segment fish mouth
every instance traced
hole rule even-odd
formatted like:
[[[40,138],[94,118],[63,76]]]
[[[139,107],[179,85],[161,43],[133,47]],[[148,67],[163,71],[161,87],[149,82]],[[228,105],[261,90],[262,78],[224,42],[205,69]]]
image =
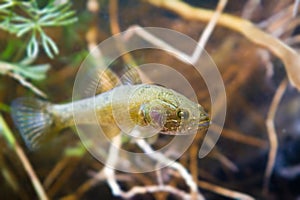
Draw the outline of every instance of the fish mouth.
[[[202,129],[207,129],[211,123],[210,119],[207,115],[205,118],[200,121],[199,120],[198,127]]]

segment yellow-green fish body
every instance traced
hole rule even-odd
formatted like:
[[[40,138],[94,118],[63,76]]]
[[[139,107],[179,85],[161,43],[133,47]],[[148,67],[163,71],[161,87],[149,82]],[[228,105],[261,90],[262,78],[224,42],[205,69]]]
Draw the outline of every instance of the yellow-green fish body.
[[[132,130],[135,126],[152,128],[163,134],[188,134],[198,129],[206,129],[209,124],[209,118],[202,106],[191,101],[184,96],[172,90],[160,86],[143,84],[136,85],[121,85],[91,98],[80,100],[65,104],[52,104],[48,102],[32,98],[22,98],[15,100],[12,106],[12,113],[13,119],[26,143],[31,149],[39,146],[41,142],[45,141],[55,133],[63,129],[77,124],[85,124],[98,123],[103,127],[107,127],[111,130],[118,130],[105,133],[108,137],[112,137],[119,133],[122,129]],[[74,121],[73,115],[76,116]],[[95,115],[97,120],[95,122]]]

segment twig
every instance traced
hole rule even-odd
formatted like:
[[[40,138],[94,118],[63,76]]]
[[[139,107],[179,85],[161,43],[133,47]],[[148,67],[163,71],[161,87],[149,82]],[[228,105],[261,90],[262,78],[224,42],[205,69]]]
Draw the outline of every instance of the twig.
[[[24,152],[18,143],[15,139],[11,131],[4,120],[1,114],[0,116],[0,126],[2,126],[2,131],[3,129],[4,136],[8,142],[15,151],[19,158],[31,181],[40,200],[47,200],[48,198],[41,184],[32,167]]]
[[[107,178],[107,182],[110,187],[112,191],[113,195],[117,196],[121,196],[122,195],[122,191],[116,180],[115,175],[115,171],[113,168],[118,159],[119,152],[118,151],[121,145],[121,133],[113,138],[112,139],[112,143],[110,146],[108,157],[106,163],[107,164],[108,162],[110,166],[105,165],[105,166],[102,170],[103,175]],[[116,150],[117,148],[117,152]]]
[[[278,39],[266,33],[258,28],[253,24],[251,22],[244,19],[227,14],[222,14],[218,20],[218,24],[226,27],[238,32],[248,38],[251,42],[269,49],[271,52],[281,59],[285,66],[288,76],[290,83],[300,91],[300,75],[299,77],[300,69],[300,57],[295,50],[288,46]],[[184,18],[190,20],[209,21],[215,12],[205,9],[199,8],[195,8],[181,1],[175,0],[148,0],[146,1],[156,6],[168,9],[175,12]]]
[[[205,28],[198,42],[198,44],[193,54],[191,59],[191,63],[196,63],[199,57],[200,57],[203,50],[216,24],[227,3],[227,0],[220,0],[214,13],[214,14]]]
[[[142,186],[136,186],[127,192],[124,192],[122,195],[123,198],[129,199],[134,197],[135,195],[149,193],[161,192],[161,191],[170,193],[175,195],[181,198],[182,199],[191,199],[191,196],[188,194],[174,187],[166,185],[161,186],[157,185],[152,185],[154,186],[146,186],[140,187]]]
[[[139,140],[136,140],[137,145],[147,154],[153,159],[156,160],[161,163],[168,164],[170,165],[168,166],[178,171],[181,175],[184,180],[189,187],[191,191],[191,195],[192,197],[194,193],[198,193],[198,199],[204,199],[204,198],[198,191],[197,186],[193,179],[184,166],[183,167],[180,163],[173,161],[172,161],[164,155],[160,153],[154,151],[151,147],[146,141],[142,139],[137,139]]]
[[[29,82],[22,76],[18,74],[13,72],[13,70],[14,66],[12,64],[0,61],[0,74],[7,75],[13,78],[19,82],[19,83],[25,87],[26,87],[31,90],[36,94],[39,96],[44,97],[42,98],[47,98],[47,95],[40,90]]]
[[[206,190],[211,191],[213,192],[221,195],[227,197],[234,199],[247,200],[254,200],[254,198],[246,194],[245,194],[235,191],[218,186],[204,181],[199,181],[198,179],[198,182],[197,182],[199,186],[200,187]]]
[[[196,63],[199,58],[200,57],[205,46],[211,34],[215,27],[217,22],[227,3],[227,0],[220,0],[217,6],[214,14],[202,33],[195,50],[194,51],[191,57],[191,63]],[[198,180],[198,165],[196,157],[197,159],[198,147],[197,149],[195,145],[190,148],[190,167],[191,173],[194,179],[194,180]],[[199,141],[200,137],[200,136],[196,137],[195,141]],[[196,144],[198,143],[193,143]]]
[[[118,0],[111,0],[109,4],[109,7],[110,23],[111,21],[110,26],[112,34],[118,34],[121,32],[120,28],[117,14],[118,12]],[[151,82],[149,78],[140,70],[135,66],[138,66],[133,57],[127,52],[128,53],[124,54],[121,56],[123,60],[126,64],[128,68],[128,70],[134,69],[136,70],[132,72],[134,73],[137,72],[136,76],[135,77],[137,82],[141,82],[142,79],[145,82]],[[117,48],[122,51],[126,49],[122,42],[117,42]]]
[[[291,45],[291,46],[294,45],[299,45],[300,41],[300,35],[295,35],[297,36],[290,37],[284,40],[286,44]]]
[[[261,0],[248,0],[246,3],[242,12],[242,18],[249,19],[252,17],[255,10],[260,4],[261,2]]]
[[[293,15],[295,18],[298,12],[300,1],[299,0],[295,0],[293,12]]]
[[[137,25],[135,25],[128,28],[126,33],[123,37],[125,38],[123,39],[128,39],[134,34],[136,34],[141,37],[147,41],[151,42],[154,45],[158,47],[162,47],[165,50],[173,53],[177,56],[175,57],[179,59],[183,62],[190,64],[190,63],[192,56],[188,55],[183,52],[182,52],[170,45],[164,41],[156,37],[141,27]]]
[[[211,153],[212,157],[214,157],[216,159],[223,165],[229,169],[233,172],[238,172],[239,170],[239,168],[228,158],[220,152],[218,148],[214,147],[214,148]]]
[[[6,162],[4,156],[5,151],[1,151],[0,154],[0,162],[1,174],[7,185],[8,185],[12,188],[14,192],[19,193],[24,193],[23,187],[20,186],[20,183],[18,178],[17,177],[10,168]],[[0,135],[2,130],[0,125]],[[27,199],[29,199],[28,196]],[[1,143],[2,146],[2,141]],[[1,139],[2,140],[2,136]]]
[[[272,30],[272,28],[270,29],[267,27],[272,27],[274,23],[278,23],[276,22],[283,20],[281,19],[286,18],[286,15],[290,15],[291,11],[292,13],[293,6],[291,6],[293,5],[289,6],[285,8],[284,8],[278,12],[276,12],[276,13],[265,20],[264,20],[257,25],[258,27],[263,28],[269,30]],[[269,31],[271,32],[273,31]]]
[[[102,171],[98,172],[91,171],[87,173],[89,174],[87,175],[91,175],[92,177],[79,186],[77,190],[73,193],[69,195],[62,197],[61,199],[67,200],[74,199],[82,199],[82,196],[89,190],[93,187],[100,183],[102,181],[106,181],[106,178]],[[133,177],[129,177],[128,174],[116,174],[115,179],[121,181],[132,181],[131,178]]]
[[[268,158],[267,166],[265,172],[263,190],[263,191],[266,195],[268,191],[270,178],[272,173],[276,158],[278,143],[277,136],[274,123],[274,120],[278,106],[286,89],[288,84],[287,79],[284,79],[279,86],[275,94],[271,103],[266,122],[267,131],[270,143],[270,148]]]
[[[69,157],[65,157],[57,163],[54,168],[53,168],[45,179],[43,183],[44,187],[48,190],[50,187],[55,181],[63,171],[66,167],[67,165],[71,160],[71,158]]]
[[[222,136],[226,138],[240,142],[245,144],[250,145],[261,148],[265,148],[267,146],[267,142],[264,141],[264,140],[251,136],[244,134],[239,133],[233,130],[224,128],[223,129],[215,124],[212,124],[211,126],[212,130],[216,131],[216,132],[220,131],[221,128],[222,130]]]
[[[298,26],[299,28],[300,21],[300,17],[296,17],[298,18],[294,18],[290,20],[285,24],[287,24],[285,28],[284,26],[284,31],[281,32],[285,33],[288,32],[291,34],[288,36],[292,37],[293,36],[293,32],[295,31]]]
[[[43,184],[44,186],[47,190],[48,196],[52,198],[56,193],[57,195],[58,191],[62,189],[66,182],[66,181],[70,179],[70,177],[74,171],[79,162],[80,162],[81,158],[76,156],[68,156],[70,157],[66,157],[57,164],[49,174],[45,180]]]
[[[108,68],[105,67],[105,62],[102,54],[101,49],[98,48],[98,43],[97,38],[99,34],[99,31],[97,27],[97,21],[96,19],[93,25],[93,26],[89,28],[89,29],[86,33],[86,39],[88,47],[89,52],[93,59],[95,59],[95,63],[98,63],[98,65],[103,67],[97,68],[99,69],[98,74],[96,77],[96,79],[92,79],[91,82],[92,83],[90,88],[87,88],[87,91],[92,90],[91,92],[96,92],[96,94],[99,94],[104,92],[110,90],[119,84],[119,79],[115,73]],[[95,13],[93,13],[95,18],[97,19]]]
[[[199,166],[198,163],[198,159],[196,159],[198,156],[198,151],[200,140],[205,136],[202,134],[197,134],[194,139],[192,144],[189,150],[189,169],[193,178],[193,180],[197,181],[198,179],[198,175],[199,171],[198,170]]]
[[[120,33],[120,30],[118,16],[117,17],[118,9],[118,0],[111,0],[109,4],[109,8],[110,20],[110,26],[112,34],[116,34]]]
[[[288,32],[292,32],[293,27],[297,26],[297,18],[294,18],[292,14],[293,6],[291,5],[284,8],[267,19],[259,23],[258,25],[260,28],[264,28],[266,32],[270,33],[273,36],[278,38],[282,36],[284,33]]]
[[[44,97],[42,98],[47,98],[47,95],[33,85],[25,79],[20,75],[15,73],[9,72],[6,74],[17,80],[18,82],[19,80],[19,83],[25,87],[29,88],[30,89],[36,94],[39,96]]]
[[[266,77],[270,79],[271,78],[273,77],[274,71],[274,67],[272,62],[271,61],[271,57],[269,52],[264,49],[258,49],[258,54],[260,57],[265,67],[266,71]]]

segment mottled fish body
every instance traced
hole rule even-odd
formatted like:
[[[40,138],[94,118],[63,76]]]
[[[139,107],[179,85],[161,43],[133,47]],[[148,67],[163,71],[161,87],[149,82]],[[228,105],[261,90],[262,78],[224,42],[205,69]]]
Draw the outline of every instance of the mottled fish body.
[[[163,134],[188,134],[197,129],[206,129],[209,124],[209,118],[202,106],[191,101],[184,96],[172,90],[160,86],[143,84],[136,85],[121,85],[103,93],[99,94],[94,97],[63,104],[54,104],[33,98],[21,98],[14,101],[12,105],[12,117],[24,140],[29,148],[36,148],[44,141],[46,141],[56,133],[65,128],[73,126],[76,124],[85,124],[98,123],[103,127],[110,127],[111,130],[119,130],[106,133],[108,137],[112,137],[119,133],[122,127],[134,128],[129,126],[153,127]],[[96,122],[94,115],[90,113],[96,113]],[[74,114],[76,117],[74,121]]]

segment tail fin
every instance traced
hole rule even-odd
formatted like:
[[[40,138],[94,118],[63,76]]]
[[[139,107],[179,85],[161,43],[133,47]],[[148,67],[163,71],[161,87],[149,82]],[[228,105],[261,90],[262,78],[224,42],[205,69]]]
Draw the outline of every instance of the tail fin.
[[[25,142],[29,149],[35,149],[39,147],[41,143],[48,137],[51,132],[51,127],[53,127],[53,116],[48,112],[47,108],[49,104],[48,102],[40,100],[33,98],[20,98],[15,100],[12,104],[11,109],[11,114],[14,122]]]

